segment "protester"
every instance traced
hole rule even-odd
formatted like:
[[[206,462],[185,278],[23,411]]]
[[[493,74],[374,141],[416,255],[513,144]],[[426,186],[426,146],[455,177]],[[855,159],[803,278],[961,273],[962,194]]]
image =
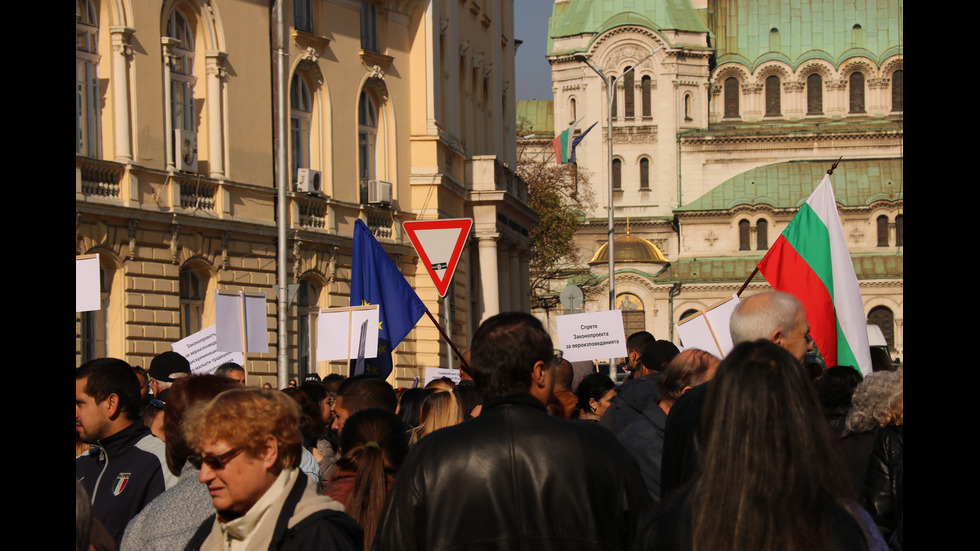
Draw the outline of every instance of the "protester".
[[[599,421],[616,395],[615,383],[605,373],[594,373],[585,377],[579,385],[577,399],[576,410],[571,417],[584,420]]]
[[[100,521],[118,546],[127,524],[143,507],[166,489],[176,484],[177,480],[164,466],[164,442],[151,434],[140,418],[140,392],[138,378],[128,363],[113,358],[91,360],[76,369],[76,433],[79,438],[94,447],[76,458],[76,479],[91,498],[93,516]]]
[[[660,399],[659,390],[656,383],[661,374],[662,368],[680,352],[675,345],[669,341],[657,340],[648,344],[639,356],[638,365],[634,372],[635,377],[619,386],[610,406],[600,420],[600,424],[617,435],[651,404],[655,404]]]
[[[892,388],[892,393],[887,400],[887,411],[877,420],[885,421],[876,434],[862,491],[862,498],[864,505],[871,514],[882,534],[890,543],[901,539],[901,535],[894,532],[901,527],[903,519],[903,477],[904,455],[903,436],[904,412],[903,367],[896,372],[897,382]],[[877,375],[886,372],[876,372],[871,375]]]
[[[303,440],[299,431],[300,409],[296,402],[281,392],[245,388],[226,391],[202,408],[191,411],[185,420],[185,437],[197,454],[188,458],[195,466],[200,465],[199,481],[206,484],[217,514],[202,524],[187,546],[189,550],[256,549],[274,549],[291,550],[318,548],[345,551],[361,551],[363,547],[363,532],[343,510],[343,506],[330,498],[317,495],[316,487],[298,469]]]
[[[246,373],[244,368],[240,365],[234,362],[227,362],[217,367],[213,374],[230,378],[242,385],[246,385]]]
[[[426,390],[427,393],[422,403],[418,426],[411,431],[410,445],[414,445],[423,437],[437,430],[460,423],[464,419],[455,395],[452,390],[440,385]]]
[[[207,488],[198,481],[199,470],[186,461],[192,451],[185,440],[181,425],[188,410],[205,404],[223,391],[241,387],[233,379],[215,375],[198,375],[180,379],[171,386],[165,410],[163,430],[166,437],[166,458],[169,471],[180,478],[176,485],[157,497],[129,522],[120,549],[124,551],[166,551],[184,548],[197,528],[215,512]]]
[[[705,351],[697,349],[688,349],[679,354],[667,364],[657,382],[659,393],[661,397],[659,401],[651,402],[638,417],[619,433],[618,438],[637,460],[647,488],[653,502],[658,503],[661,498],[661,477],[665,427],[671,407],[680,397],[692,388],[712,378],[720,362],[718,358]]]
[[[331,477],[324,494],[345,505],[347,513],[354,518],[365,531],[364,550],[369,551],[373,542],[384,503],[396,475],[408,451],[408,443],[404,424],[399,416],[386,410],[374,408],[360,411],[350,416],[343,431],[342,446],[345,452],[338,460],[338,469]]]
[[[473,336],[471,355],[472,377],[487,399],[480,417],[429,434],[412,449],[393,485],[374,544],[375,550],[458,549],[506,550],[519,549],[630,549],[649,503],[636,463],[608,431],[599,426],[549,416],[545,409],[554,388],[553,343],[539,320],[528,314],[515,312],[496,315],[485,321]]]
[[[704,413],[704,450],[701,472],[690,485],[655,513],[642,542],[644,549],[757,551],[795,549],[880,549],[884,544],[865,512],[847,497],[846,485],[841,479],[814,389],[793,355],[770,341],[761,340],[737,345],[722,363],[709,387]]]
[[[377,407],[394,412],[397,408],[397,397],[392,387],[385,381],[374,375],[361,374],[345,379],[339,386],[334,410],[335,414],[332,427],[335,432],[342,435],[342,428],[348,417],[357,411]]]

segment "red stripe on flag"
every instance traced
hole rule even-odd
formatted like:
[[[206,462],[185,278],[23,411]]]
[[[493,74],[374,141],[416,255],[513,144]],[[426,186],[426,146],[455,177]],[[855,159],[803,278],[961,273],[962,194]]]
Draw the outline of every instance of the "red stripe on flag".
[[[760,271],[774,289],[792,294],[803,303],[806,316],[811,328],[811,334],[829,368],[837,364],[837,337],[835,309],[829,291],[817,275],[786,239],[782,234],[770,250],[758,265]]]

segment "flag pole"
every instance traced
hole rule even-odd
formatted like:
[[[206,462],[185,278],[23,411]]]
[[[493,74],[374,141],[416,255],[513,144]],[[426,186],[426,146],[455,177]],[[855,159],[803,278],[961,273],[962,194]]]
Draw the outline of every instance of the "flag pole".
[[[758,264],[750,275],[735,295],[740,296],[741,294],[746,288],[751,281],[759,271]]]
[[[472,376],[469,364],[450,338],[445,332],[443,328],[427,308],[425,309],[426,313],[439,331],[442,336],[448,343],[461,362],[461,370]]]
[[[833,171],[837,168],[839,163],[842,159],[842,155],[837,161],[833,163],[830,169],[828,169],[827,174],[829,175],[833,175]]]

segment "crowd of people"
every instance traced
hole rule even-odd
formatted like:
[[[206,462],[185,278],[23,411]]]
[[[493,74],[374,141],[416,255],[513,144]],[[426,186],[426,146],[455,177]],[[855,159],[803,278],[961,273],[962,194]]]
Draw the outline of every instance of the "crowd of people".
[[[247,386],[242,366],[227,363],[210,375],[192,375],[187,360],[172,351],[155,357],[147,371],[112,358],[94,360],[76,368],[76,548],[138,550],[334,549],[339,550],[508,549],[899,550],[903,548],[903,369],[878,371],[863,378],[853,366],[836,366],[815,372],[803,367],[804,358],[813,346],[803,308],[791,295],[769,291],[744,299],[730,320],[735,348],[723,359],[698,349],[682,350],[643,331],[627,339],[627,380],[618,385],[604,373],[584,372],[555,353],[551,337],[536,318],[524,313],[503,313],[486,320],[474,334],[463,380],[436,379],[420,388],[397,389],[375,376],[311,375],[280,390]]]

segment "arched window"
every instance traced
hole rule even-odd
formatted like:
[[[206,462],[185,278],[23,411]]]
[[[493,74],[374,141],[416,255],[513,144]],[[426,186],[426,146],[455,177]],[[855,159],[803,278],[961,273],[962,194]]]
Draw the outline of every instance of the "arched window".
[[[571,121],[576,121],[577,117],[576,100],[572,97],[569,102],[570,117]]]
[[[180,329],[181,338],[191,335],[201,330],[205,325],[207,307],[213,304],[210,271],[198,261],[191,261],[183,265],[179,272]]]
[[[641,100],[642,118],[652,118],[652,78],[649,76],[643,76],[641,80]]]
[[[298,363],[299,377],[303,378],[308,374],[315,371],[316,361],[316,343],[317,329],[316,325],[319,311],[319,297],[320,291],[316,284],[308,277],[300,281],[297,300],[298,312]]]
[[[891,79],[891,90],[892,112],[903,112],[903,70],[900,69],[893,72]]]
[[[768,250],[768,222],[764,219],[759,219],[757,222],[757,250]]]
[[[360,95],[358,110],[358,121],[359,125],[358,132],[359,177],[362,182],[376,179],[377,163],[378,111],[373,98],[363,90]]]
[[[724,81],[724,118],[737,118],[739,115],[739,84],[737,79],[733,77],[730,77]]]
[[[896,238],[896,246],[903,247],[903,228],[904,216],[900,214],[895,216]]]
[[[641,190],[648,190],[650,187],[650,160],[646,158],[641,158],[639,163],[640,179],[640,186],[639,186]]]
[[[97,158],[100,157],[99,109],[100,105],[98,71],[98,21],[93,0],[76,0],[76,154]]]
[[[778,76],[771,75],[765,79],[765,93],[766,111],[765,116],[781,116],[781,103],[780,80]]]
[[[684,117],[685,121],[693,121],[692,104],[692,98],[691,94],[685,94],[684,99]]]
[[[890,309],[884,306],[877,306],[870,311],[868,315],[867,323],[871,325],[877,325],[881,330],[888,346],[890,350],[895,350],[894,333],[894,314]]]
[[[645,315],[643,302],[637,295],[629,293],[622,293],[617,298],[617,308],[622,312],[624,331],[626,335],[631,335],[636,332],[645,331]]]
[[[614,159],[612,163],[612,176],[613,180],[612,185],[615,190],[622,190],[622,161],[619,159]]]
[[[624,116],[628,119],[634,118],[635,114],[635,76],[634,71],[631,70],[631,67],[626,67],[624,77]]]
[[[379,46],[377,16],[377,8],[371,1],[363,1],[361,5],[361,17],[360,21],[361,27],[361,48],[368,51],[379,52]]]
[[[618,118],[618,95],[614,89],[613,95],[613,99],[611,109],[611,116],[614,120]]]
[[[172,128],[192,131],[196,129],[194,118],[195,113],[193,88],[194,84],[193,66],[194,62],[194,36],[191,28],[186,18],[177,10],[172,10],[167,27],[167,36],[177,41],[172,48],[169,62],[170,70],[171,116]]]
[[[745,251],[750,250],[750,223],[747,219],[743,219],[738,222],[739,232],[739,251]]]
[[[293,182],[296,183],[298,178],[298,168],[311,168],[310,158],[311,146],[310,141],[312,121],[312,100],[310,92],[304,78],[298,72],[292,79],[290,97],[290,128],[291,150],[292,157],[291,161]]]
[[[882,215],[877,218],[877,247],[888,247],[888,219],[886,215]]]
[[[856,114],[865,113],[865,78],[862,73],[855,71],[849,76],[849,112]]]
[[[699,311],[695,309],[689,309],[684,312],[681,315],[678,321],[683,321],[690,317],[698,315]]]
[[[822,77],[816,73],[812,73],[807,78],[806,84],[807,92],[807,115],[822,115],[822,96],[823,92],[822,87]]]

